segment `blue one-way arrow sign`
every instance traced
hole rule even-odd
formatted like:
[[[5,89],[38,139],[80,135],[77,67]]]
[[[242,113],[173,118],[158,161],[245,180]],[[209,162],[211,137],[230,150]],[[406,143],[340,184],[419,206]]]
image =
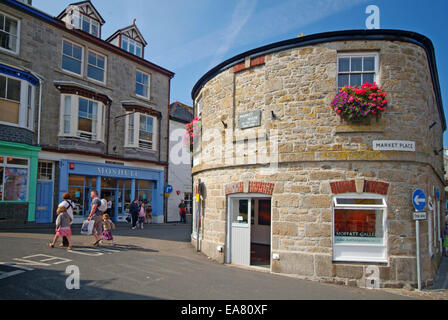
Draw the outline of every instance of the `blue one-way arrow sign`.
[[[420,211],[424,210],[426,206],[427,200],[426,196],[423,190],[419,189],[418,189],[414,191],[412,195],[412,199],[413,205],[416,211]]]

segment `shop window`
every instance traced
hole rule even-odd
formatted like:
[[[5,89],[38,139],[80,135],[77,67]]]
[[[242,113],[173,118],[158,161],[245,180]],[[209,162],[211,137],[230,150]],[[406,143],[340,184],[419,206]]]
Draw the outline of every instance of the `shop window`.
[[[149,99],[150,98],[149,87],[149,74],[137,70],[136,73],[136,95]]]
[[[105,106],[100,102],[73,95],[62,95],[61,100],[61,117],[60,136],[71,136],[89,140],[104,141],[105,123]]]
[[[82,47],[71,42],[63,39],[62,69],[82,76],[83,54],[83,49]]]
[[[136,181],[137,195],[137,199],[140,201],[151,204],[152,202],[152,181],[142,180],[138,180]]]
[[[192,209],[193,197],[192,193],[184,193],[184,202],[186,206],[187,212],[188,214],[192,214]]]
[[[358,54],[352,53],[354,54],[338,54],[338,88],[342,88],[346,85],[353,86],[360,86],[365,83],[369,83],[378,82],[377,78],[378,70],[378,53],[368,53]]]
[[[88,55],[88,59],[87,76],[91,79],[104,83],[105,81],[106,59],[106,57],[89,50]]]
[[[11,157],[5,156],[0,156],[0,201],[27,201],[28,197],[28,179],[29,181],[28,172],[29,169],[28,164],[28,159]]]
[[[2,13],[0,13],[0,49],[8,51],[14,53],[18,53],[19,41],[19,20],[13,18]]]
[[[125,147],[138,148],[148,150],[157,150],[157,133],[158,123],[157,118],[148,115],[137,113],[133,113],[129,112],[127,116],[126,124],[125,129],[125,140],[126,142]]]
[[[380,262],[387,262],[386,251],[386,234],[385,229],[386,209],[387,207],[384,197],[366,196],[362,197],[345,195],[334,198],[333,215],[333,260],[338,261]]]

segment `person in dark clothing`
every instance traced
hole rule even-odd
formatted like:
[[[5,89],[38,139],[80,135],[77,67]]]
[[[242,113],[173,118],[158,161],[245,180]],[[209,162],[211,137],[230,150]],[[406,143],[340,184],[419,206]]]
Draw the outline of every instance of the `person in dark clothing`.
[[[178,207],[179,207],[179,214],[181,219],[180,222],[186,223],[186,203],[185,205],[184,200],[181,200],[181,202]]]
[[[136,224],[138,220],[139,212],[139,208],[138,199],[134,199],[130,206],[129,212],[132,218],[132,229],[136,229]]]

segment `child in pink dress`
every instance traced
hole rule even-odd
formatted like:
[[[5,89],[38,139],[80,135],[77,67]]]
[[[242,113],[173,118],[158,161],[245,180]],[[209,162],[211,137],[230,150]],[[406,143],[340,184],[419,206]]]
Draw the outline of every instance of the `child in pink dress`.
[[[108,214],[104,214],[103,217],[103,227],[102,240],[108,241],[112,241],[112,245],[115,245],[115,243],[114,239],[112,235],[112,227],[115,231],[116,228],[115,225],[111,220],[109,215]]]
[[[47,245],[53,249],[59,237],[66,237],[68,241],[68,246],[67,250],[71,250],[72,249],[72,245],[71,236],[72,234],[70,226],[72,219],[69,214],[68,215],[67,208],[64,206],[59,206],[56,212],[58,216],[56,220],[56,234],[53,241]]]

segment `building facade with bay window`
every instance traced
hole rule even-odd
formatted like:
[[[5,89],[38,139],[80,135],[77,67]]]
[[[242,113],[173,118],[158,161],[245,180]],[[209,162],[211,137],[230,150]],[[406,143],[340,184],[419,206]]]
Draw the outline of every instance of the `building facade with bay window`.
[[[88,215],[90,207],[89,191],[96,189],[101,197],[111,200],[113,220],[122,221],[127,216],[130,202],[135,198],[153,205],[154,223],[164,223],[164,199],[163,191],[168,163],[168,131],[170,83],[174,73],[144,59],[146,42],[134,21],[130,26],[119,30],[106,40],[102,40],[102,26],[106,23],[90,0],[72,3],[55,18],[34,8],[30,3],[9,0],[0,2],[0,170],[2,184],[0,206],[22,206],[25,213],[19,216],[10,210],[3,218],[7,222],[50,223],[54,221],[54,213],[63,193],[69,192],[75,203],[75,222],[81,222]],[[23,185],[14,200],[9,200],[7,183],[13,183],[13,176],[19,176],[17,184]]]
[[[440,263],[442,246],[442,231],[445,225],[443,210],[445,181],[443,171],[443,133],[446,127],[433,46],[429,39],[416,33],[396,30],[352,30],[309,35],[271,44],[240,54],[218,65],[203,76],[192,89],[195,115],[201,118],[201,128],[196,132],[193,153],[193,183],[194,203],[192,244],[207,255],[220,262],[268,268],[271,272],[289,274],[308,279],[364,287],[390,287],[417,286],[415,226],[411,194],[418,187],[428,195],[427,220],[420,221],[421,274],[423,285],[429,286],[434,280]],[[387,93],[387,108],[381,115],[355,121],[341,117],[331,105],[339,90],[346,86],[360,86],[374,82]]]

